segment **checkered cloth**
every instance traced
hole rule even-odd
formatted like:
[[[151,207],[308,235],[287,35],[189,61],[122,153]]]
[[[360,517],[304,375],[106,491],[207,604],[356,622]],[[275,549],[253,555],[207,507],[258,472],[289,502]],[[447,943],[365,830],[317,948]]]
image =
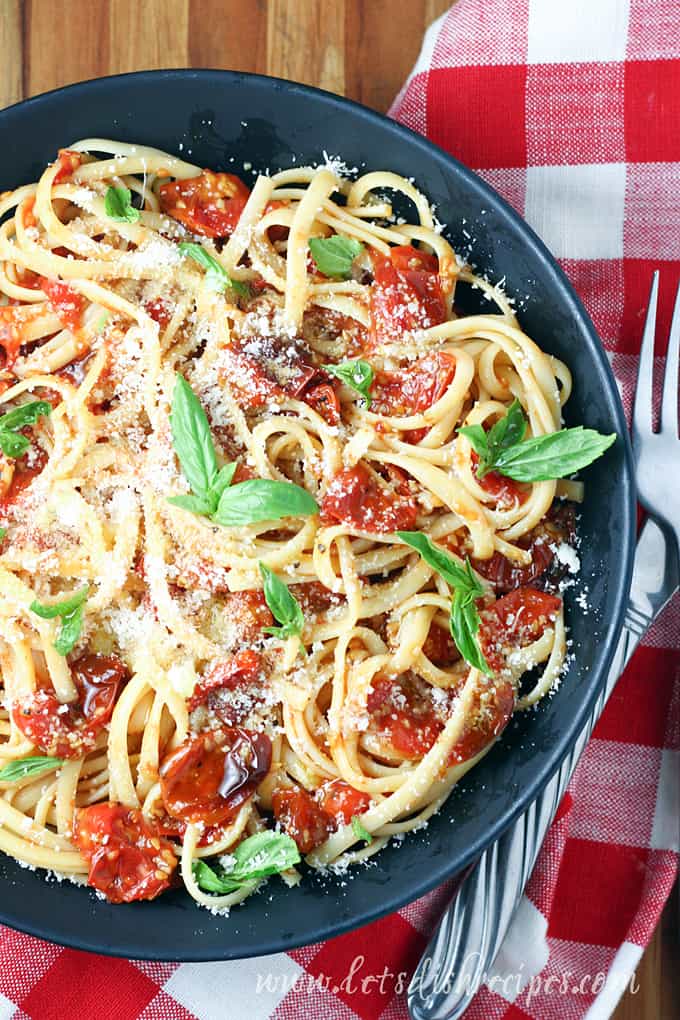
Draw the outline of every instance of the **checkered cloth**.
[[[454,154],[496,187],[532,224],[558,258],[582,296],[609,353],[629,408],[646,297],[653,267],[662,269],[660,329],[667,333],[680,264],[680,16],[677,0],[461,0],[428,31],[418,64],[390,112]],[[677,598],[646,639],[617,688],[595,732],[548,837],[520,909],[492,974],[466,1015],[471,1020],[532,1017],[541,1020],[608,1017],[651,936],[672,885],[677,868],[680,758],[680,602]],[[405,1020],[405,986],[450,890],[449,886],[358,932],[287,954],[235,963],[155,964],[109,959],[61,948],[0,928],[0,1019],[69,1020],[242,1020],[299,1020]]]

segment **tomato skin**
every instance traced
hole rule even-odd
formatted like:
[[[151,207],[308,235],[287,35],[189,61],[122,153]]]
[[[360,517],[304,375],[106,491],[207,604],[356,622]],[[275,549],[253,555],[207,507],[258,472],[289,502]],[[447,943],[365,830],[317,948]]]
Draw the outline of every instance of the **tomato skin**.
[[[397,372],[379,372],[371,388],[372,401],[371,410],[382,415],[404,417],[425,411],[442,398],[453,381],[456,371],[456,358],[445,352],[434,352],[423,357],[413,364]],[[427,432],[427,428],[407,430],[405,437],[408,441],[415,443],[420,441]]]
[[[267,774],[271,765],[271,741],[263,734],[250,732],[237,728],[224,727],[221,731],[210,732],[190,736],[165,759],[160,769],[161,795],[168,814],[183,821],[204,823],[208,825],[223,823],[234,818],[242,804],[250,797]]]
[[[410,530],[415,527],[417,516],[417,507],[406,486],[405,482],[393,472],[397,485],[393,488],[379,482],[360,461],[355,467],[343,470],[333,477],[323,497],[321,505],[322,520],[326,523],[344,523],[352,528],[374,534],[386,534],[401,530]]]
[[[447,310],[437,270],[438,266],[436,258],[410,246],[398,246],[391,249],[389,256],[373,255],[374,282],[371,288],[370,303],[372,344],[376,345],[400,338],[403,333],[431,327],[446,321]]]
[[[263,628],[274,625],[274,619],[266,603],[263,591],[258,589],[227,593],[225,600],[225,611],[237,629],[239,638],[242,643],[252,643],[261,638]],[[235,472],[234,483],[238,479]]]
[[[488,610],[483,610],[480,615],[479,643],[487,661],[495,673],[503,668],[508,649],[518,646],[524,647],[539,638],[547,626],[551,625],[562,604],[562,600],[558,597],[530,587],[524,587],[512,591],[496,601]]]
[[[159,187],[160,204],[162,211],[187,226],[192,233],[213,238],[227,237],[234,231],[251,192],[236,175],[205,170],[197,177],[165,183]]]
[[[157,824],[137,809],[130,809],[121,804],[108,802],[79,809],[76,814],[74,829],[74,841],[89,862],[88,884],[104,893],[109,902],[118,903],[153,899],[169,887],[177,862],[172,843],[163,837]]]
[[[40,688],[12,705],[12,718],[16,725],[35,746],[46,754],[68,759],[78,759],[94,748],[99,733],[111,717],[120,686],[128,676],[127,668],[118,657],[86,654],[71,664],[71,674],[79,695],[78,700],[65,706],[56,697],[52,690]]]
[[[82,315],[86,305],[85,298],[78,292],[63,281],[41,277],[41,288],[44,292],[52,309],[58,317],[63,327],[74,333],[82,326]]]
[[[278,788],[273,792],[272,801],[274,815],[286,833],[294,839],[301,853],[306,854],[324,842],[333,828],[332,819],[306,790],[298,786]]]
[[[53,180],[54,185],[63,183],[69,179],[72,175],[82,164],[82,154],[76,151],[65,149],[59,149],[57,161],[59,168]]]
[[[233,690],[242,685],[250,683],[256,680],[260,673],[261,665],[261,656],[256,650],[247,649],[216,665],[198,681],[188,702],[189,712],[208,701],[213,692],[224,689]]]
[[[340,420],[340,403],[336,392],[332,384],[323,382],[315,385],[302,394],[301,399],[320,414],[330,425],[337,425]]]
[[[514,689],[509,680],[493,679],[488,687],[479,689],[475,692],[471,714],[465,721],[462,735],[451,751],[447,763],[449,767],[466,761],[480,753],[489,743],[497,738],[509,721],[514,710],[515,694]]]
[[[525,566],[518,565],[496,550],[489,560],[472,560],[473,567],[479,574],[492,583],[496,591],[509,592],[519,587],[529,585],[543,574],[554,560],[554,553],[547,541],[533,542],[530,547],[533,562]]]
[[[350,824],[354,816],[362,814],[371,807],[371,797],[366,793],[356,789],[341,779],[336,779],[323,785],[320,791],[319,803],[323,811],[334,819],[337,824]]]
[[[419,760],[430,750],[444,727],[441,721],[436,715],[431,702],[422,696],[412,685],[377,677],[373,682],[367,701],[367,709],[379,734],[399,753],[409,760]]]

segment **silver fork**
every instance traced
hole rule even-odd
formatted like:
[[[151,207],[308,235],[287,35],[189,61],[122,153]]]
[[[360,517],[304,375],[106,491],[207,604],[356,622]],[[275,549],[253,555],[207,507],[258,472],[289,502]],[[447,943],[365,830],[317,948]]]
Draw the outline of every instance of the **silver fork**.
[[[634,409],[633,439],[639,496],[649,513],[637,544],[629,602],[621,637],[603,690],[574,747],[539,797],[466,873],[418,965],[408,991],[409,1014],[415,1020],[455,1020],[461,1016],[489,973],[512,921],[548,829],[592,731],[620,675],[649,626],[678,589],[680,580],[680,486],[673,476],[673,466],[680,463],[680,442],[678,438],[678,367],[680,340],[680,288],[676,299],[665,370],[660,432],[653,432],[653,354],[658,294],[658,273],[654,274],[644,331]],[[668,497],[669,489],[676,496],[673,506]],[[675,543],[669,539],[668,530],[675,532]]]
[[[680,450],[678,412],[678,394],[680,351],[680,285],[677,292],[665,364],[659,431],[654,432],[653,390],[654,347],[659,278],[658,270],[653,276],[648,313],[643,334],[632,422],[632,439],[638,497],[644,507],[673,530],[677,542],[680,547]],[[659,488],[662,480],[666,491],[666,498],[659,501]]]

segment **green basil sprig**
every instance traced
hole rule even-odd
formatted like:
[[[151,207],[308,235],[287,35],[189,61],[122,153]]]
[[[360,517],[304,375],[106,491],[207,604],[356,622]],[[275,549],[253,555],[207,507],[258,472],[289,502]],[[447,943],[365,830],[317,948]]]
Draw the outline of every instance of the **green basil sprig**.
[[[355,239],[336,234],[326,238],[310,238],[309,245],[313,260],[320,272],[326,276],[347,279],[350,275],[353,261],[364,249],[364,245]]]
[[[287,585],[277,577],[275,573],[261,561],[259,567],[264,584],[264,596],[267,605],[279,626],[263,627],[264,633],[276,636],[283,640],[293,636],[300,637],[304,626],[304,616],[298,601],[291,593]]]
[[[140,211],[132,205],[131,197],[131,191],[126,187],[118,187],[110,186],[107,190],[104,201],[105,213],[111,219],[118,222],[135,223],[140,219]]]
[[[54,648],[60,655],[65,656],[71,652],[81,634],[84,611],[84,606],[89,590],[89,585],[86,585],[69,598],[56,603],[44,604],[34,600],[29,607],[31,611],[43,619],[53,619],[59,617],[61,621],[60,632],[54,644]]]
[[[363,360],[358,359],[335,364],[328,364],[323,366],[324,370],[329,374],[334,376],[346,385],[360,394],[365,399],[366,409],[370,408],[371,401],[370,388],[375,374],[370,364]]]
[[[185,379],[178,373],[174,389],[170,419],[172,441],[183,472],[193,492],[169,498],[169,503],[191,512],[209,517],[217,524],[224,526],[239,526],[291,516],[304,516],[317,513],[319,508],[312,496],[304,489],[292,483],[266,479],[250,479],[231,486],[236,467],[235,462],[219,467],[207,417],[200,402]]]
[[[6,536],[7,532],[7,528],[5,527],[0,527],[0,543]]]
[[[357,839],[363,840],[368,845],[372,844],[373,839],[372,835],[361,822],[359,816],[354,815],[351,820],[351,825],[353,832]]]
[[[192,495],[182,495],[170,498],[169,502],[195,513],[210,515],[216,511],[222,493],[231,483],[236,467],[235,463],[226,464],[220,469],[217,462],[216,453],[207,417],[199,400],[183,376],[177,373],[170,416],[171,431],[174,448],[179,460],[182,471],[192,490]]]
[[[201,245],[191,242],[183,242],[178,245],[180,253],[189,257],[195,261],[206,270],[206,283],[210,289],[221,293],[229,288],[237,295],[246,298],[250,296],[250,289],[246,283],[230,278],[223,266]]]
[[[232,853],[233,865],[229,868],[219,865],[211,867],[202,860],[194,861],[192,866],[194,876],[200,888],[209,893],[226,894],[237,890],[246,884],[257,882],[266,877],[287,870],[300,862],[300,855],[294,840],[286,834],[266,830],[252,835],[239,844]]]
[[[0,769],[0,782],[16,782],[24,778],[37,776],[43,772],[53,769],[63,764],[63,759],[57,757],[41,756],[35,756],[15,760],[8,763]]]
[[[514,400],[507,413],[487,433],[481,425],[464,426],[458,429],[468,440],[479,457],[477,475],[480,479],[491,470],[520,482],[532,482],[562,478],[586,467],[603,454],[616,441],[616,434],[605,435],[580,426],[524,440],[527,423],[519,401]]]
[[[468,559],[464,567],[460,566],[455,560],[432,542],[427,535],[419,532],[397,532],[397,537],[416,550],[429,566],[436,570],[453,589],[450,617],[450,628],[451,634],[462,657],[472,666],[489,675],[493,675],[479,645],[478,638],[480,619],[476,604],[476,600],[485,594],[485,590],[476,576]]]
[[[42,400],[27,402],[0,416],[0,448],[5,456],[15,459],[24,455],[31,445],[30,440],[19,431],[23,428],[36,423],[40,417],[47,416],[51,413],[52,407],[50,403]]]
[[[227,489],[223,493],[213,519],[218,524],[231,527],[288,517],[313,515],[319,512],[318,504],[305,489],[292,483],[266,479],[249,479]]]

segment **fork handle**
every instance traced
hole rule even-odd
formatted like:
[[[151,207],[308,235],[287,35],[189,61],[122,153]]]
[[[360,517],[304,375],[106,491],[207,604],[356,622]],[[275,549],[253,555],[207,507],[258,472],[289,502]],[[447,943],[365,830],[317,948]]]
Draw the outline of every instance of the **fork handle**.
[[[638,542],[631,595],[622,632],[605,685],[573,747],[540,795],[497,841],[483,853],[459,886],[453,901],[446,910],[415,972],[408,991],[409,1012],[413,1020],[456,1020],[465,1010],[483,982],[500,948],[520,901],[546,834],[596,722],[620,675],[646,631],[678,586],[678,565],[666,555],[666,538],[656,523],[647,519]]]

